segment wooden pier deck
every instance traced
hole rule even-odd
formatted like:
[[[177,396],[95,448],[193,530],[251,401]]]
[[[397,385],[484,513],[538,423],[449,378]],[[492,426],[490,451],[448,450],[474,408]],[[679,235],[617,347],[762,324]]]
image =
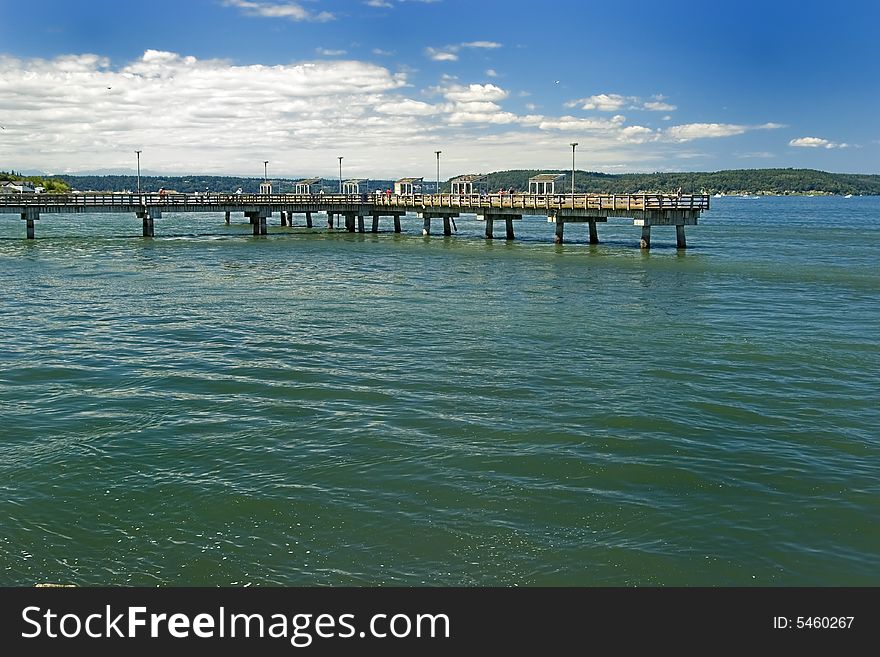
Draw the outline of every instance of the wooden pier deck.
[[[492,239],[494,222],[504,220],[507,239],[514,239],[513,222],[525,216],[546,215],[548,222],[556,223],[554,241],[562,243],[565,223],[590,223],[590,243],[598,242],[596,222],[606,222],[608,217],[627,217],[642,228],[640,243],[641,248],[650,248],[650,230],[652,226],[675,226],[677,246],[686,247],[684,226],[697,224],[701,213],[709,209],[709,195],[645,194],[524,194],[520,193],[470,194],[384,195],[372,194],[346,195],[249,194],[84,193],[80,194],[10,194],[0,196],[0,213],[17,214],[26,222],[26,237],[35,238],[35,223],[43,214],[132,213],[142,220],[144,238],[155,236],[155,221],[167,212],[225,213],[225,220],[229,224],[231,212],[242,212],[253,225],[253,235],[267,235],[267,219],[279,213],[281,226],[292,224],[292,214],[305,214],[307,227],[312,227],[312,213],[327,213],[327,228],[332,229],[334,217],[344,217],[346,230],[364,232],[364,218],[371,217],[372,231],[377,232],[380,217],[392,217],[395,232],[400,232],[400,217],[413,212],[423,219],[423,234],[430,234],[431,219],[442,219],[444,235],[451,235],[451,223],[462,214],[474,214],[485,223],[485,236]]]

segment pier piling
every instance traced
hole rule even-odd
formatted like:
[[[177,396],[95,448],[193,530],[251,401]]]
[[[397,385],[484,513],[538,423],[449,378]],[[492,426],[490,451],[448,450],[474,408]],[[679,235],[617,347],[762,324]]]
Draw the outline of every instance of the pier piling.
[[[642,225],[640,244],[640,249],[650,249],[650,243],[651,225],[647,223],[644,225]]]
[[[686,248],[685,227],[684,225],[676,225],[676,234],[677,248],[684,249]]]
[[[563,244],[564,226],[565,222],[562,218],[557,216],[555,223],[555,229],[554,242],[557,244]]]

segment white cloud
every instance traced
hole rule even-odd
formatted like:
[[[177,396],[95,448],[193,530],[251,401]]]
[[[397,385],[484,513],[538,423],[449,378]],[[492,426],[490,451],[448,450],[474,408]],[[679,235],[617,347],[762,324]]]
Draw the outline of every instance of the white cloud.
[[[458,85],[453,85],[444,90],[444,96],[449,100],[459,102],[494,101],[501,100],[509,96],[507,91],[493,84],[471,84],[466,86]]]
[[[396,53],[393,52],[395,51],[382,50],[384,49],[377,48],[373,48],[371,52],[375,55],[380,56],[390,56]]]
[[[538,126],[541,130],[553,130],[573,132],[583,131],[586,132],[603,132],[610,133],[618,131],[625,121],[625,117],[617,115],[610,119],[598,118],[591,118],[587,119],[570,116],[544,119]]]
[[[658,133],[651,129],[643,126],[634,125],[625,127],[620,130],[620,139],[625,142],[639,144],[646,143],[650,141],[655,141],[658,137]]]
[[[318,47],[320,48],[316,48],[316,53],[323,56],[338,56],[345,55],[347,51],[339,49],[329,49]]]
[[[848,143],[838,143],[823,138],[813,137],[802,137],[790,140],[789,145],[794,147],[817,148],[833,149],[838,148],[846,148],[850,146]]]
[[[334,20],[335,16],[331,13],[326,11],[314,13],[294,2],[276,3],[257,2],[249,0],[225,0],[223,5],[239,8],[248,16],[275,18],[284,18],[294,21],[306,21],[323,22]]]
[[[364,3],[368,6],[378,8],[390,8],[394,6],[385,0],[368,0]]]
[[[375,111],[385,114],[396,116],[431,116],[439,113],[441,109],[431,104],[406,98],[405,99],[392,101],[386,104],[377,106]]]
[[[673,111],[678,108],[674,105],[664,102],[664,96],[652,96],[653,100],[643,101],[639,96],[626,96],[619,94],[608,94],[604,93],[567,101],[564,106],[570,108],[580,106],[580,109],[610,112],[619,111],[623,109],[654,111]]]
[[[489,77],[499,77],[499,75],[495,69],[489,69],[485,70],[485,74]]]
[[[651,111],[673,111],[677,109],[677,106],[667,103],[659,101],[647,101],[642,106],[643,109]]]
[[[533,103],[516,113],[505,106],[512,96],[522,96],[497,84],[467,83],[443,74],[435,88],[414,90],[407,70],[395,72],[373,62],[319,59],[280,65],[240,65],[221,59],[201,59],[172,52],[149,50],[137,59],[119,66],[96,54],[66,55],[49,60],[0,57],[0,105],[3,109],[3,161],[13,168],[62,171],[133,170],[133,150],[143,150],[141,166],[147,170],[180,173],[194,172],[262,175],[262,160],[270,159],[275,175],[333,175],[339,154],[345,156],[347,175],[370,177],[432,174],[434,163],[433,151],[442,148],[448,172],[520,168],[564,167],[571,140],[580,142],[579,161],[584,168],[658,166],[681,154],[680,141],[779,127],[777,123],[752,126],[729,124],[684,124],[667,129],[629,124],[622,114],[603,114],[595,117],[540,115]]]
[[[475,41],[471,42],[460,43],[460,47],[471,48],[492,49],[501,48],[502,44],[496,42],[488,41]]]
[[[627,97],[617,94],[600,94],[589,97],[573,100],[565,103],[565,107],[574,107],[581,104],[581,109],[587,110],[610,111],[617,111],[626,106],[629,101]]]
[[[454,52],[441,50],[432,47],[428,47],[424,50],[427,56],[434,61],[457,61],[458,57]]]
[[[777,129],[785,126],[775,123],[767,123],[755,126],[733,124],[711,123],[693,123],[668,127],[664,131],[664,138],[678,142],[686,142],[696,139],[725,137],[738,135],[753,130]]]
[[[490,41],[475,41],[449,45],[437,48],[433,47],[426,47],[425,52],[428,57],[435,61],[457,61],[458,57],[457,53],[464,48],[477,49],[494,49],[502,47],[502,44]]]

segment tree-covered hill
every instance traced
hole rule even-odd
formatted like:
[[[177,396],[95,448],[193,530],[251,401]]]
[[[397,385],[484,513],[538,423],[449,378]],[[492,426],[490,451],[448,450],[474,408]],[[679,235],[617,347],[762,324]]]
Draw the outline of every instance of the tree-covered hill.
[[[576,171],[576,192],[605,193],[672,192],[681,187],[685,193],[807,194],[811,193],[880,195],[880,175],[832,173],[809,169],[748,169],[711,172],[608,174],[594,172]],[[186,193],[210,191],[231,193],[240,188],[245,193],[257,193],[261,179],[223,176],[191,175],[187,176],[141,176],[141,189],[153,191],[163,188]],[[528,191],[528,177],[541,173],[562,173],[565,177],[557,187],[557,192],[570,192],[571,171],[557,170],[511,170],[488,173],[488,190],[493,191],[512,188],[516,191]],[[137,177],[129,175],[65,176],[55,178],[80,191],[134,191],[137,186]],[[273,178],[273,191],[280,193],[293,193],[296,180]],[[331,178],[320,181],[326,194],[338,191],[338,179]],[[389,180],[370,180],[369,189],[385,189],[394,183]],[[449,190],[448,181],[444,186],[444,192]]]
[[[754,169],[750,170],[731,170],[712,172],[662,173],[608,174],[576,171],[575,178],[576,193],[605,193],[671,192],[681,187],[684,193],[700,193],[801,194],[815,193],[880,195],[880,175],[830,173],[811,169]],[[519,191],[527,190],[529,177],[541,173],[561,173],[566,175],[562,185],[557,184],[557,191],[571,192],[571,171],[560,171],[513,170],[488,174],[489,190],[514,188]]]

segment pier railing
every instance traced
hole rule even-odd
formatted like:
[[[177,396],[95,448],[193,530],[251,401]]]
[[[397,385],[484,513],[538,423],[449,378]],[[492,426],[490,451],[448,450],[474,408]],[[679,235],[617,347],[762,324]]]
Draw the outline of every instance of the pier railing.
[[[428,208],[451,208],[466,211],[497,208],[543,211],[569,209],[626,211],[675,210],[709,210],[709,196],[689,194],[556,194],[495,193],[491,194],[417,194],[413,195],[379,194],[237,194],[215,193],[175,194],[152,192],[146,193],[0,194],[0,207],[5,206],[95,208],[129,206],[161,206],[178,208],[183,211],[201,206],[223,206],[227,207],[263,205],[277,206],[296,205],[331,208],[342,205],[370,205],[380,208],[411,208],[415,211]]]

